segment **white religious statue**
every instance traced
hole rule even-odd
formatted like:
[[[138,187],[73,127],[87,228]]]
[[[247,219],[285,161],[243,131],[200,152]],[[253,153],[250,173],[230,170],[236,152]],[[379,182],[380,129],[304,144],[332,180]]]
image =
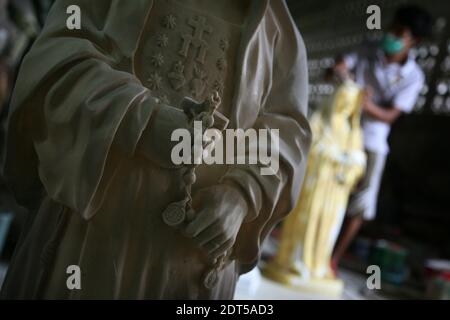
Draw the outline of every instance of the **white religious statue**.
[[[350,193],[364,172],[366,162],[360,125],[360,110],[362,91],[356,84],[349,80],[339,86],[321,112],[314,114],[311,120],[313,135],[313,144],[310,152],[304,184],[297,206],[285,221],[282,230],[278,253],[274,259],[264,268],[263,273],[268,278],[305,291],[338,296],[342,292],[343,286],[341,281],[337,279],[330,267],[331,254],[339,233],[345,213]]]
[[[238,278],[253,269],[258,262],[261,244],[271,229],[291,211],[303,179],[310,142],[310,127],[306,117],[308,86],[306,49],[285,1],[277,0],[59,0],[54,3],[41,33],[21,65],[10,107],[3,176],[18,202],[30,211],[0,293],[0,299],[76,299],[87,300],[134,299],[229,300],[233,298]],[[175,131],[189,132],[194,129],[193,140],[200,136],[200,146],[207,148],[211,143],[195,132],[195,123],[201,122],[203,129],[230,130],[279,130],[278,140],[267,139],[269,146],[278,145],[279,165],[274,175],[259,174],[268,165],[262,161],[239,163],[239,154],[226,154],[226,164],[193,161],[187,164],[175,162],[171,154],[179,142],[172,138]],[[76,5],[81,9],[81,30],[67,28],[67,8]],[[67,284],[69,266],[78,266],[82,290],[72,290]]]

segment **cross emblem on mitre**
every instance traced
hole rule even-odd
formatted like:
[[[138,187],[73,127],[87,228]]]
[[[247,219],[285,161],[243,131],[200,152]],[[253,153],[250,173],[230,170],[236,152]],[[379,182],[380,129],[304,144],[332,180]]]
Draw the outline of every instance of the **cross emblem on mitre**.
[[[207,42],[202,38],[205,33],[211,34],[213,30],[211,26],[206,23],[206,18],[202,16],[195,20],[191,18],[188,21],[188,25],[194,29],[193,34],[186,34],[182,35],[183,42],[182,47],[179,53],[182,57],[187,57],[189,51],[192,46],[198,50],[196,58],[196,61],[204,65],[206,55],[208,48]]]

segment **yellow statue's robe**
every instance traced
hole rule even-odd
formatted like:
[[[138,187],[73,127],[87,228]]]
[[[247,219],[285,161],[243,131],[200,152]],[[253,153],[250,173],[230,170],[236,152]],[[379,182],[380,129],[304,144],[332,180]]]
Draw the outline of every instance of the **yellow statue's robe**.
[[[331,255],[344,218],[350,193],[365,171],[366,158],[363,148],[362,131],[360,127],[360,109],[362,93],[361,89],[350,80],[338,87],[327,103],[323,110],[314,114],[311,120],[311,125],[314,138],[309,157],[303,187],[296,207],[283,224],[279,248],[277,255],[264,271],[267,276],[283,283],[321,292],[321,285],[328,280],[334,280],[334,276],[330,268]]]
[[[8,298],[108,298],[180,298],[197,299],[232,298],[238,274],[248,271],[258,260],[260,244],[271,228],[292,209],[299,191],[310,141],[310,128],[306,119],[307,105],[307,71],[305,47],[283,0],[254,0],[242,31],[239,48],[233,61],[234,81],[225,84],[231,97],[221,110],[230,120],[230,128],[280,129],[280,171],[274,176],[261,176],[258,165],[212,166],[200,168],[198,186],[203,187],[216,184],[223,177],[233,180],[245,194],[253,213],[251,219],[241,226],[234,248],[234,258],[219,275],[218,285],[211,290],[203,288],[201,279],[207,260],[206,255],[182,235],[163,223],[161,214],[168,204],[178,200],[183,190],[181,171],[162,169],[140,155],[138,142],[145,128],[151,125],[158,79],[152,73],[161,60],[145,60],[140,49],[157,36],[147,29],[158,5],[166,0],[58,0],[52,8],[44,30],[25,59],[16,85],[9,122],[5,176],[20,202],[32,210],[10,267],[0,296]],[[82,30],[67,30],[66,25],[66,8],[74,4],[80,6],[82,14]],[[78,265],[82,271],[81,290],[68,291],[66,270],[69,265]],[[202,83],[197,81],[191,89],[201,95]],[[166,28],[175,27],[170,19],[164,22]],[[164,43],[164,38],[159,38],[158,45]],[[208,12],[202,12],[208,21]]]

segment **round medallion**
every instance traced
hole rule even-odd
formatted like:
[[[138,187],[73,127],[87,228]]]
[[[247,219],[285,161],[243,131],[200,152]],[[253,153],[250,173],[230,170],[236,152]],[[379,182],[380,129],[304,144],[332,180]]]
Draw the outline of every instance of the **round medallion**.
[[[184,202],[176,202],[178,203],[173,203],[168,206],[162,214],[163,220],[168,226],[174,227],[179,225],[185,221],[186,215],[185,209],[184,206],[185,206]]]
[[[203,282],[205,287],[210,290],[214,288],[216,285],[218,281],[218,274],[216,269],[212,269],[208,271],[204,278]]]

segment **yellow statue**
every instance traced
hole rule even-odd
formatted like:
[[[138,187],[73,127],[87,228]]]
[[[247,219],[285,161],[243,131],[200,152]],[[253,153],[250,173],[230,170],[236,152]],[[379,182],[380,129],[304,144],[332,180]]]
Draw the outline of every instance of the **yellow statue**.
[[[362,132],[360,126],[360,110],[362,91],[354,82],[348,80],[338,87],[322,111],[312,115],[311,124],[314,138],[310,154],[304,183],[297,206],[284,222],[278,252],[275,258],[262,270],[265,276],[275,281],[307,291],[335,295],[340,295],[343,288],[342,282],[336,279],[330,267],[331,254],[341,227],[342,221],[345,215],[349,195],[355,185],[362,176],[365,169],[366,159],[363,147]]]

